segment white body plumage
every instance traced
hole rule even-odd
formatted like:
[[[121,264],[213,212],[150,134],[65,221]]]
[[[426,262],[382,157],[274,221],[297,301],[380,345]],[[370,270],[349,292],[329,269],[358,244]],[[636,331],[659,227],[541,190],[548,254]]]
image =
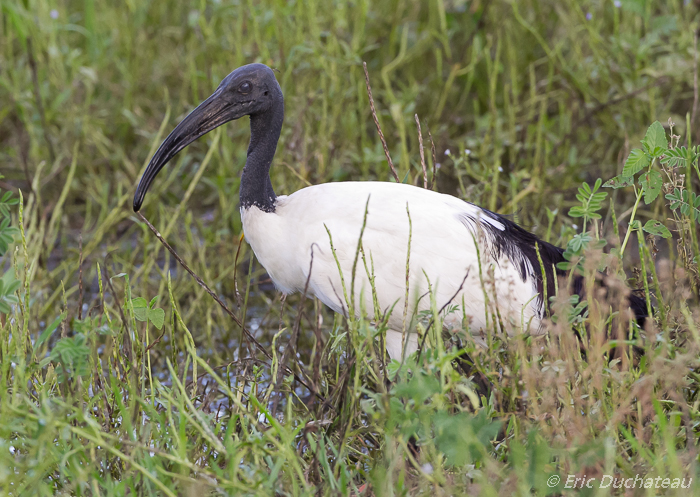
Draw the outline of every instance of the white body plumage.
[[[478,341],[483,340],[488,317],[497,308],[504,326],[509,333],[525,329],[533,333],[538,331],[543,307],[537,291],[533,268],[528,261],[525,276],[507,256],[493,254],[489,232],[504,230],[504,225],[487,211],[451,196],[403,184],[376,182],[343,182],[307,187],[288,196],[276,197],[274,212],[266,212],[254,206],[240,208],[245,238],[279,290],[287,294],[304,290],[308,280],[308,291],[336,312],[347,313],[349,306],[345,299],[338,264],[342,270],[346,289],[350,293],[353,265],[368,198],[367,218],[362,240],[362,246],[370,267],[370,257],[374,267],[375,287],[381,311],[392,309],[386,341],[391,358],[400,358],[403,339],[407,256],[410,232],[411,243],[408,285],[408,315],[430,308],[428,289],[431,284],[438,309],[448,303],[458,306],[445,317],[446,326],[460,327],[466,314],[469,319],[471,332]],[[369,276],[361,260],[355,272],[355,312],[360,313],[360,299],[366,312],[372,313],[373,305]],[[411,353],[418,348],[415,333],[406,338],[405,353]],[[332,237],[335,253],[334,257],[328,232]],[[491,308],[485,302],[485,289]]]

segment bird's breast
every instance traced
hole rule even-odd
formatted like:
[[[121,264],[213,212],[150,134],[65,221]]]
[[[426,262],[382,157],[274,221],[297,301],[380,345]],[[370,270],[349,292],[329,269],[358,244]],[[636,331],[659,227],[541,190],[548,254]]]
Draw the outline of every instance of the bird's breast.
[[[245,239],[254,251],[256,257],[269,274],[273,282],[279,290],[286,294],[304,289],[305,277],[300,264],[305,257],[299,253],[299,242],[298,237],[294,235],[295,227],[290,225],[290,220],[279,214],[279,209],[274,212],[266,212],[255,206],[241,208],[241,217]],[[278,201],[285,197],[278,197]]]

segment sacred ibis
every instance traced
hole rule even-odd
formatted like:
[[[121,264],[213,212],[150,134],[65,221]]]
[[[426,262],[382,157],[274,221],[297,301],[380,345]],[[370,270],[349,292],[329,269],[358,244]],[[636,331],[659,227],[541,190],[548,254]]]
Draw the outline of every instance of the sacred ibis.
[[[408,327],[405,317],[430,308],[429,288],[434,294],[438,310],[449,303],[445,326],[461,327],[466,317],[477,339],[495,314],[510,334],[524,329],[532,334],[542,333],[540,324],[545,314],[544,286],[552,293],[555,286],[553,265],[563,260],[563,250],[541,240],[505,217],[454,197],[405,184],[382,182],[339,182],[310,186],[289,195],[276,196],[269,175],[285,116],[283,94],[272,70],[263,64],[251,64],[236,69],[223,80],[214,93],[178,124],[154,154],[136,190],[133,207],[137,212],[153,179],[171,158],[196,139],[229,121],[250,115],[250,142],[240,184],[240,210],[245,238],[279,290],[287,294],[306,289],[334,311],[347,314],[348,307],[342,285],[349,293],[356,251],[368,207],[361,240],[368,266],[373,266],[376,295],[381,310],[390,312],[386,340],[387,350],[393,359],[417,349],[416,333],[403,334]],[[370,313],[374,307],[369,275],[361,262],[355,269],[355,312],[362,307]],[[632,295],[629,303],[638,316],[644,315],[644,303]],[[546,275],[543,279],[536,245],[539,250]]]

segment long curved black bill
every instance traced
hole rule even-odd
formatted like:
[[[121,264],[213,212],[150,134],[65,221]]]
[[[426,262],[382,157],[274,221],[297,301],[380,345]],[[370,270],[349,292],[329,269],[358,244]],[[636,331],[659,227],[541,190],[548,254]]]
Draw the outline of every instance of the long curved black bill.
[[[223,96],[223,92],[219,88],[179,123],[163,142],[152,158],[139,183],[134,197],[133,206],[134,211],[138,212],[142,205],[146,194],[152,182],[160,170],[179,152],[195,140],[223,124],[239,117],[231,112],[231,107]]]

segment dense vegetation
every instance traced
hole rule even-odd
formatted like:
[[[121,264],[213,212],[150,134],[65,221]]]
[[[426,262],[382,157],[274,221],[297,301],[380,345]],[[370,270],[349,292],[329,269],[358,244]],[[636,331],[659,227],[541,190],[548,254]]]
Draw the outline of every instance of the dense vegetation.
[[[697,1],[601,0],[250,1],[148,2],[0,0],[0,485],[5,495],[182,495],[187,494],[494,495],[698,493],[700,307],[699,274],[700,173],[695,145],[700,139],[697,37],[699,13]],[[362,62],[367,61],[378,116],[401,181],[424,185],[415,115],[420,119],[428,172],[437,189],[510,216],[546,240],[567,247],[569,270],[583,275],[590,300],[569,296],[565,279],[559,282],[546,337],[505,337],[494,323],[487,351],[474,345],[466,330],[458,337],[442,337],[439,310],[415,318],[429,346],[420,356],[387,364],[379,345],[384,326],[374,315],[347,321],[299,294],[282,300],[242,239],[237,194],[249,134],[245,122],[229,124],[196,143],[169,165],[152,188],[143,212],[195,272],[209,284],[270,355],[253,346],[240,327],[180,266],[129,207],[138,177],[165,134],[236,66],[257,61],[275,68],[286,99],[286,122],[271,175],[279,195],[311,184],[344,180],[393,181],[370,111]],[[567,478],[646,478],[692,479],[691,488],[565,489]],[[639,330],[624,307],[625,287],[640,289],[655,315]],[[486,393],[453,368],[458,339],[477,363],[474,379],[491,383]]]

